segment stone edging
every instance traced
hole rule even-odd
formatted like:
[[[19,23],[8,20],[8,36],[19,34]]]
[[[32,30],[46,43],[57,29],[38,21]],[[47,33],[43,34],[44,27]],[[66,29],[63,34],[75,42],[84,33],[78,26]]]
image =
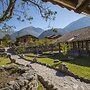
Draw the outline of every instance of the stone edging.
[[[84,81],[86,83],[90,83],[90,80],[88,79],[83,78],[85,77],[81,77],[77,75],[76,75],[69,70],[68,71],[64,71],[60,70],[57,68],[55,68],[49,65],[39,62],[30,61],[31,60],[26,59],[19,55],[20,57],[27,61],[33,62],[31,63],[37,63],[48,67],[57,71],[59,71],[73,77],[76,79],[80,79],[80,81]]]
[[[51,84],[49,84],[49,82],[44,80],[44,78],[43,77],[38,75],[38,79],[43,85],[47,90],[59,90],[56,88]]]

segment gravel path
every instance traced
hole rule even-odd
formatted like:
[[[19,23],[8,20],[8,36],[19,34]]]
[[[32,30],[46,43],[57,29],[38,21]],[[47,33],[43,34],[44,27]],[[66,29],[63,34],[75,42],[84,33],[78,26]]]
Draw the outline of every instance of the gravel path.
[[[55,70],[42,65],[35,63],[31,63],[27,61],[25,61],[25,60],[20,58],[20,57],[16,55],[12,55],[11,58],[16,59],[16,61],[17,63],[25,65],[30,64],[33,68],[34,69],[36,70],[37,74],[43,77],[45,81],[48,81],[49,83],[55,85],[53,86],[59,90],[90,90],[90,84],[88,84],[84,82],[82,82],[78,79],[76,79],[70,76],[68,76],[60,72],[58,72]]]

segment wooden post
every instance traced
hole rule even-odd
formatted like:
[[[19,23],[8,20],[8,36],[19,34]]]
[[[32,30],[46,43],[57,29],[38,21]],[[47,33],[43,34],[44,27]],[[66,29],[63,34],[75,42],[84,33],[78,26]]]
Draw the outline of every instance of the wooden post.
[[[73,51],[75,48],[75,42],[71,42],[73,43]]]
[[[77,44],[78,42],[78,53],[80,57],[80,48],[79,44],[80,45],[78,40]]]
[[[88,41],[86,41],[86,50],[88,54],[89,47],[88,45]]]
[[[79,48],[79,41],[77,42],[78,44],[78,50]]]
[[[82,42],[82,51],[83,49],[83,40]]]

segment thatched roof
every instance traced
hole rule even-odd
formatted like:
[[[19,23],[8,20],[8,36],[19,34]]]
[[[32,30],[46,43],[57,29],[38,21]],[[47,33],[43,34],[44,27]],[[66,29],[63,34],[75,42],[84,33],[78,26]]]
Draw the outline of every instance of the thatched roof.
[[[54,41],[55,42],[59,42],[57,43],[62,42],[60,43],[65,42],[70,42],[79,41],[90,40],[90,26],[88,27],[87,27],[77,30],[73,31],[63,35],[63,36]]]
[[[51,36],[47,36],[46,38],[51,39],[56,39],[60,37],[62,35],[49,35]]]
[[[90,15],[90,0],[42,0],[45,2],[49,2],[47,1],[54,3],[52,4],[56,4],[62,7],[62,8],[66,8],[70,10],[73,10],[78,13],[82,13],[83,12],[89,15]]]

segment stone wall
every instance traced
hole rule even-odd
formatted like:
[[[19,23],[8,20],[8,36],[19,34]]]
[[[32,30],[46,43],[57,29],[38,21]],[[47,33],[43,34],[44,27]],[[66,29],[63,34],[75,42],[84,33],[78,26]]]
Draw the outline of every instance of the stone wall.
[[[46,82],[43,77],[38,75],[38,78],[39,80],[47,90],[59,90],[52,85],[54,84],[50,84],[47,80]]]
[[[1,90],[37,90],[38,86],[38,80],[37,82],[38,78],[37,80],[37,74],[36,73],[31,66],[27,65],[29,66],[25,66],[27,67],[21,65],[21,66],[18,67],[22,73],[19,77],[17,77],[15,81],[11,81],[9,82],[7,87],[3,88],[0,89]],[[8,67],[2,67],[5,69],[10,69],[11,65],[10,67],[6,66]]]

